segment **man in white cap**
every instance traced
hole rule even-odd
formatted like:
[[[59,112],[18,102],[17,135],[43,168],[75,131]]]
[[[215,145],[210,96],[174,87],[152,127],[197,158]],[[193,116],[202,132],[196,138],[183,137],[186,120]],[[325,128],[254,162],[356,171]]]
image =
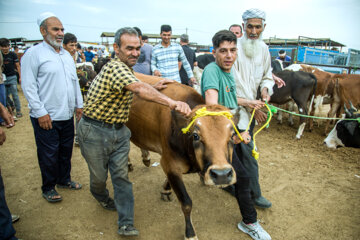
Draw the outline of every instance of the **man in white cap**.
[[[248,9],[242,16],[244,23],[243,22],[244,36],[239,40],[238,49],[238,56],[233,66],[233,72],[236,84],[238,103],[240,107],[240,119],[238,124],[238,128],[243,131],[247,128],[253,109],[258,109],[263,107],[265,101],[269,101],[273,91],[274,81],[272,77],[271,59],[267,45],[262,40],[262,33],[266,26],[265,21],[266,16],[264,12],[258,9]],[[242,153],[240,159],[243,163],[250,177],[250,188],[253,200],[255,205],[262,208],[267,208],[271,207],[272,203],[262,196],[259,182],[258,163],[252,155],[253,141],[248,144],[241,143],[237,144],[240,152]],[[267,115],[260,110],[256,110],[254,116],[258,123],[266,121]],[[256,121],[252,121],[249,133],[253,137],[253,129]],[[257,95],[257,91],[260,86],[261,94],[261,101],[256,100]]]
[[[33,126],[37,148],[38,159],[42,177],[42,196],[50,203],[61,201],[62,197],[56,192],[55,187],[76,190],[81,189],[81,184],[72,181],[70,176],[71,166],[71,159],[74,137],[74,123],[73,116],[75,110],[77,120],[80,120],[82,113],[83,101],[73,59],[69,53],[62,46],[64,34],[64,29],[60,20],[53,13],[47,12],[40,15],[37,21],[44,41],[28,50],[21,59],[22,71],[22,88],[25,96],[29,104],[31,121]]]

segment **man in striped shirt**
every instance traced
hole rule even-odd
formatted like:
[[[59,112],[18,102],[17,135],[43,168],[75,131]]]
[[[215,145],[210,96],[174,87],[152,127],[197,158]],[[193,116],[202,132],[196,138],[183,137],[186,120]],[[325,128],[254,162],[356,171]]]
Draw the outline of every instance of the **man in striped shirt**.
[[[181,84],[181,80],[179,72],[179,62],[181,62],[191,82],[195,83],[195,79],[189,63],[186,58],[181,46],[176,43],[172,43],[171,40],[172,30],[170,25],[162,25],[160,35],[162,39],[161,43],[157,44],[152,50],[151,69],[154,75],[175,80]]]

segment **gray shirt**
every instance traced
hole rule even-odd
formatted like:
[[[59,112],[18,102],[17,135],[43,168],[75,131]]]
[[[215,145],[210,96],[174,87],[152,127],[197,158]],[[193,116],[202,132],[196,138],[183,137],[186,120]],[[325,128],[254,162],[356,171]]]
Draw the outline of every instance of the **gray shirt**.
[[[150,45],[145,43],[144,44],[141,48],[141,52],[137,62],[133,67],[133,70],[136,72],[148,75],[151,75],[151,66],[152,48],[154,48]]]

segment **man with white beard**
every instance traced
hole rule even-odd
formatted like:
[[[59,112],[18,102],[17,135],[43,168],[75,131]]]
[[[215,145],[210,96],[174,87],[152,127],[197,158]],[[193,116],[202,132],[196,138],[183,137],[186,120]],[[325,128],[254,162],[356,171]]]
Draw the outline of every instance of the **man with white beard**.
[[[29,104],[30,116],[34,131],[37,148],[38,160],[42,177],[42,196],[50,203],[61,201],[62,197],[57,192],[54,187],[76,190],[81,189],[81,184],[71,180],[70,174],[71,168],[71,160],[74,137],[74,123],[73,116],[75,110],[77,120],[80,120],[82,115],[83,101],[77,76],[74,61],[69,52],[62,48],[62,44],[64,36],[64,29],[60,20],[53,13],[47,12],[40,15],[37,22],[44,40],[43,42],[29,49],[24,55],[21,60],[22,89]]]
[[[238,128],[243,131],[247,128],[253,109],[258,109],[264,106],[264,101],[269,101],[273,91],[274,81],[272,77],[271,59],[267,45],[262,40],[262,33],[266,25],[265,23],[266,13],[258,9],[248,9],[242,16],[244,23],[243,22],[244,36],[239,40],[238,49],[238,56],[232,68],[236,84],[236,88],[238,103],[240,107],[240,119],[238,124]],[[272,203],[262,196],[259,182],[258,165],[257,160],[252,156],[253,140],[249,144],[239,143],[242,153],[239,157],[246,169],[250,177],[250,188],[253,200],[255,205],[262,208],[270,208]],[[258,123],[266,121],[267,115],[260,110],[256,110],[254,117]],[[258,87],[260,86],[261,100],[256,100]],[[254,119],[248,133],[253,137]]]

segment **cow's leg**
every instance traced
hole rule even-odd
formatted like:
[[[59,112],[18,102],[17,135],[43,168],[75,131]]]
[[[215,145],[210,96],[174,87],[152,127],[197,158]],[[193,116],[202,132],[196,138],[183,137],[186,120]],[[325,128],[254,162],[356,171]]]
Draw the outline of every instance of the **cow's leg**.
[[[334,117],[336,113],[340,107],[340,103],[337,101],[335,101],[331,106],[331,108],[328,114],[329,119],[330,118]],[[330,123],[330,120],[326,120],[326,124],[324,133],[325,137],[327,135]]]
[[[191,218],[192,202],[192,201],[186,190],[186,188],[180,174],[169,172],[167,175],[168,180],[177,197],[181,204],[182,210],[184,214],[186,227],[185,225],[185,240],[196,240],[198,239],[195,233],[195,230],[192,224]]]
[[[282,121],[283,115],[282,111],[278,111],[278,115],[277,118],[278,124],[282,124]]]
[[[294,103],[295,102],[291,101],[290,102],[289,101],[287,105],[288,107],[288,111],[293,112],[294,112],[295,106],[294,108]],[[294,124],[293,119],[293,115],[291,114],[289,114],[288,122],[290,126],[293,126]]]
[[[315,111],[318,106],[316,106],[316,98],[315,100],[312,104],[312,106],[311,110],[309,114],[310,116],[314,116],[315,115]],[[309,131],[311,132],[313,129],[313,118],[310,118],[309,121]]]
[[[302,117],[300,117],[300,121],[298,131],[295,138],[300,139],[303,134],[306,124],[306,118]],[[298,107],[299,111],[299,113],[303,115],[307,115],[308,114],[307,112],[306,101],[302,102],[304,103],[296,102],[296,103]]]
[[[161,192],[161,199],[164,201],[172,201],[172,193],[171,186],[168,180],[166,178],[165,181],[163,185],[163,190]]]
[[[142,160],[145,166],[149,167],[150,166],[150,162],[151,160],[149,151],[142,149],[141,150],[142,156]]]
[[[131,172],[135,169],[134,168],[132,164],[130,158],[130,154],[128,157],[128,171]]]

